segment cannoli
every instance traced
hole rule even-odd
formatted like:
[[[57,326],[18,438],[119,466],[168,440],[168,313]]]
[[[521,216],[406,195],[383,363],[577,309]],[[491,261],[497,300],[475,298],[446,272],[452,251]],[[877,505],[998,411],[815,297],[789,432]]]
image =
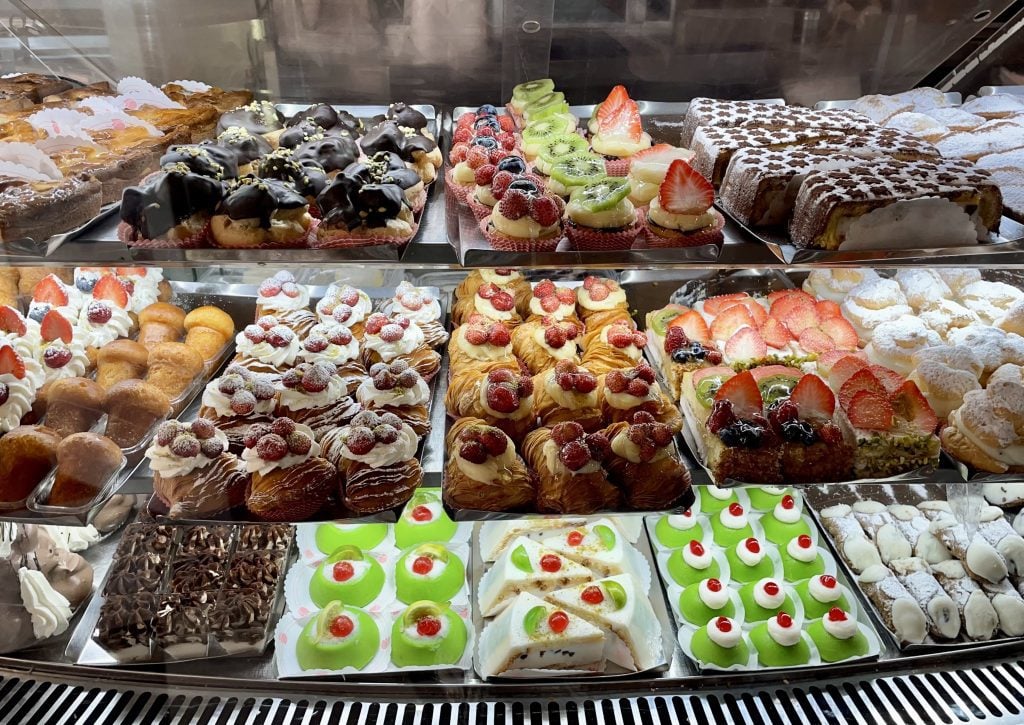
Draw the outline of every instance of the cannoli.
[[[893,633],[901,644],[921,644],[927,635],[927,618],[916,600],[894,574],[882,564],[870,566],[859,575],[858,582],[863,592],[875,606],[883,622],[889,631]]]
[[[1006,560],[995,548],[978,533],[973,536],[969,535],[965,527],[954,519],[942,519],[932,522],[929,528],[955,557],[962,561],[970,574],[991,583],[997,583],[1006,577],[1008,572]]]
[[[999,629],[1005,634],[1012,637],[1024,635],[1024,598],[1006,578],[996,583],[982,582],[981,585],[983,590],[989,598],[999,618]]]
[[[934,577],[955,603],[959,611],[963,632],[972,640],[985,641],[991,639],[998,626],[999,618],[988,597],[971,577],[961,563],[956,558],[931,565],[931,570]]]
[[[923,559],[915,557],[890,560],[889,565],[900,581],[925,613],[929,630],[933,636],[945,639],[955,639],[959,634],[961,627],[961,619],[958,607],[951,597],[944,590],[930,571],[928,565]]]
[[[884,563],[888,563],[895,559],[910,557],[912,553],[912,545],[894,524],[893,519],[886,506],[880,502],[871,500],[855,502],[852,506],[852,512],[854,517],[874,543]]]
[[[888,508],[895,526],[912,545],[914,556],[924,559],[927,563],[932,564],[952,559],[951,555],[942,543],[929,529],[929,521],[917,507],[904,504],[892,504]]]
[[[1024,509],[1023,511],[1018,512],[1013,521],[1012,525],[1015,531],[1024,536]]]
[[[917,505],[918,510],[930,521],[934,521],[945,518],[955,518],[951,508],[948,502],[944,500],[932,500],[920,502]]]
[[[982,493],[985,499],[992,505],[1003,507],[1016,507],[1024,505],[1024,482],[998,482],[994,483],[987,483],[982,485]]]
[[[882,565],[880,554],[874,544],[868,539],[860,525],[853,516],[851,506],[844,504],[838,504],[824,509],[820,512],[822,524],[835,543],[837,551],[856,573],[860,573],[874,565]]]
[[[1013,527],[1005,517],[1002,509],[997,506],[989,506],[982,510],[979,516],[978,533],[987,542],[996,548],[997,552],[1005,559],[1009,573],[1018,578],[1024,576],[1024,538]]]

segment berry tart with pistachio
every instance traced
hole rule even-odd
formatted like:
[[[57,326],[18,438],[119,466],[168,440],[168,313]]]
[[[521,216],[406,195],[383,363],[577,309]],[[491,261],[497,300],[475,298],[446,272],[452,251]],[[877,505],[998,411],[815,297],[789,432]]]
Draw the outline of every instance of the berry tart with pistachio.
[[[698,445],[706,466],[710,469],[715,480],[722,482],[732,480],[759,483],[779,483],[783,482],[782,465],[782,443],[764,414],[764,407],[760,389],[750,371],[744,371],[725,380],[714,395],[714,402],[705,424],[700,430]]]
[[[490,214],[499,200],[500,196],[512,181],[519,178],[530,178],[541,184],[540,178],[529,174],[529,165],[519,155],[508,155],[499,160],[497,164],[487,163],[475,169],[474,177],[475,187],[467,196],[467,203],[478,222]]]
[[[536,506],[541,513],[588,514],[603,510],[616,509],[622,502],[622,492],[609,481],[602,464],[612,453],[608,439],[603,433],[586,433],[581,425],[575,422],[562,422],[551,428],[538,428],[527,435],[522,446],[523,456],[532,470],[536,481]]]
[[[649,414],[655,422],[665,425],[674,434],[682,430],[683,421],[677,407],[664,393],[655,378],[654,370],[645,361],[636,366],[608,372],[600,378],[602,419],[608,425],[620,422],[630,422],[636,413],[643,412]]]
[[[531,510],[534,502],[534,482],[522,459],[517,455],[514,443],[501,429],[493,426],[478,418],[464,417],[453,422],[446,437],[448,456],[445,468],[444,501],[454,508],[493,511]]]
[[[369,374],[356,389],[356,398],[363,408],[381,413],[388,412],[395,414],[412,428],[417,436],[422,436],[431,430],[428,407],[430,391],[422,376],[404,360],[396,359],[389,364],[381,362],[370,367]]]
[[[465,374],[471,369],[480,374],[485,374],[492,370],[502,368],[518,371],[520,366],[513,351],[512,335],[504,324],[489,319],[478,313],[473,313],[467,322],[459,326],[453,331],[448,347],[450,376]],[[516,334],[525,326],[516,327]]]
[[[185,518],[198,519],[213,518],[245,503],[246,491],[251,479],[241,460],[228,450],[229,444],[226,434],[214,426],[213,422],[204,418],[199,418],[189,424],[170,420],[160,425],[152,442],[145,454],[153,474],[154,495],[171,518]]]
[[[596,374],[603,374],[609,371],[634,366],[642,359],[642,351],[648,341],[646,334],[636,330],[633,321],[621,319],[603,327],[597,336],[591,336],[586,342],[582,361],[584,366]]]
[[[673,441],[675,431],[667,425],[657,422],[649,412],[638,411],[628,421],[613,423],[604,432],[610,443],[611,452],[604,464],[610,480],[623,491],[629,508],[639,510],[663,510],[680,504],[690,490],[691,482],[689,471],[683,463]]]
[[[484,377],[472,369],[466,372],[456,372],[449,382],[445,399],[445,405],[449,416],[453,418],[475,417],[500,429],[519,445],[530,430],[535,429],[537,416],[535,404],[534,378],[507,368],[500,368],[488,372]]]
[[[648,246],[669,248],[701,246],[710,244],[721,245],[723,241],[724,217],[713,207],[714,190],[710,182],[680,158],[670,164],[664,178],[659,187],[658,195],[651,199],[646,218],[646,242]]]
[[[503,324],[511,330],[522,322],[522,318],[517,308],[517,301],[513,290],[502,287],[494,282],[484,282],[477,287],[473,294],[458,299],[453,306],[452,315],[452,324],[461,324],[468,321],[471,316],[475,314]]]
[[[362,342],[362,354],[363,362],[367,369],[379,362],[390,363],[399,359],[403,360],[416,370],[427,381],[431,380],[440,369],[440,355],[426,344],[424,334],[417,324],[403,316],[388,317],[380,312],[369,315],[365,324],[365,335]]]
[[[346,384],[333,364],[326,362],[307,363],[303,362],[285,372],[280,381],[281,388],[275,415],[285,417],[312,430],[315,439],[319,440],[328,432],[349,422],[360,411],[360,406],[348,396]]]
[[[534,377],[535,405],[537,414],[542,424],[550,426],[563,422],[572,421],[581,426],[585,431],[594,432],[602,426],[601,393],[598,387],[598,378],[594,373],[570,360],[561,360],[556,363],[555,367]]]
[[[216,427],[225,434],[232,449],[240,453],[250,426],[261,423],[269,423],[272,419],[279,393],[272,377],[255,373],[239,365],[231,364],[223,375],[207,384],[202,396],[199,416],[213,422]]]
[[[572,247],[580,251],[607,251],[630,249],[643,228],[637,211],[628,197],[630,189],[628,181],[620,177],[606,177],[573,188],[566,208],[565,233]]]
[[[580,364],[579,348],[577,342],[582,335],[582,323],[568,319],[561,321],[554,318],[542,317],[531,319],[514,330],[512,334],[512,348],[517,358],[524,364],[530,372],[536,375],[552,368],[561,360],[565,360]]]
[[[511,181],[490,214],[480,222],[484,235],[493,248],[500,251],[549,252],[556,249],[562,237],[562,226],[561,221],[566,203],[557,195],[544,191],[542,184],[529,178],[519,178]]]

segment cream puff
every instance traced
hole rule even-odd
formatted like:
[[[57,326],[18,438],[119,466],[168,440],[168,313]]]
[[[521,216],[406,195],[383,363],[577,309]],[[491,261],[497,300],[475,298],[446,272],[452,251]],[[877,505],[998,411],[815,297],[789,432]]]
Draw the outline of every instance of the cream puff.
[[[857,286],[865,282],[878,279],[879,275],[874,270],[866,268],[837,268],[829,269],[812,270],[802,285],[804,291],[817,298],[842,303],[846,298],[848,293]]]
[[[913,315],[913,311],[899,285],[895,280],[880,278],[867,280],[851,289],[841,305],[843,315],[855,329],[862,344],[869,342],[875,329],[882,323],[896,320],[906,315]]]
[[[918,351],[925,348],[939,345],[943,342],[937,332],[927,327],[918,317],[904,316],[894,320],[879,324],[873,332],[871,341],[865,348],[865,352],[872,363],[892,369],[902,376],[907,376],[914,368],[913,356]]]

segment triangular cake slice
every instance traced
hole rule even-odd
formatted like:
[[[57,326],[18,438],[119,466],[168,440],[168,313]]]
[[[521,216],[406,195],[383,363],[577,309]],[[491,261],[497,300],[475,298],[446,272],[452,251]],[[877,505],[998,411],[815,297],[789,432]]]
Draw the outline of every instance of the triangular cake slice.
[[[521,669],[603,671],[605,662],[604,654],[606,639],[604,632],[580,617],[556,605],[550,604],[527,592],[518,595],[493,622],[486,626],[481,634],[478,646],[478,663],[483,677],[491,677]]]
[[[482,577],[479,584],[478,601],[482,616],[489,617],[499,613],[514,597],[522,592],[530,592],[538,595],[593,580],[594,576],[590,570],[572,561],[561,554],[525,537],[517,537],[508,547],[495,563]]]
[[[617,637],[621,642],[612,642],[606,653],[609,660],[624,668],[639,671],[647,670],[664,662],[664,647],[661,627],[645,591],[639,588],[639,583],[630,574],[622,574],[550,593],[544,597],[547,601],[583,618]]]
[[[633,574],[646,592],[650,585],[650,570],[637,551],[629,545],[621,531],[610,518],[601,518],[589,524],[576,526],[564,532],[546,537],[540,541],[542,545],[591,570],[598,577],[607,577],[625,573]]]
[[[508,547],[511,542],[520,536],[539,541],[555,532],[587,523],[584,517],[563,517],[555,518],[547,517],[509,521],[497,521],[483,522],[480,526],[478,534],[479,548],[482,559],[486,562],[495,561]]]

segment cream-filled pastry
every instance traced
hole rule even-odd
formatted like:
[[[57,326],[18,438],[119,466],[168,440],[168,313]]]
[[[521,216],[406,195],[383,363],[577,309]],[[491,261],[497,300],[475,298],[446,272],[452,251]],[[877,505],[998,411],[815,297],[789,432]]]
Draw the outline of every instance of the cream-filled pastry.
[[[865,344],[871,340],[874,331],[880,324],[896,320],[906,315],[912,315],[913,311],[897,282],[890,279],[878,278],[865,281],[850,290],[846,298],[841,304],[842,313],[855,329],[861,342]]]
[[[1014,303],[1024,299],[1024,291],[1005,283],[982,280],[978,280],[967,285],[959,290],[960,302],[980,316],[982,321],[988,324],[992,324],[1003,318],[1006,312]]]
[[[874,270],[866,268],[836,268],[830,269],[811,270],[802,286],[803,290],[815,297],[841,303],[846,299],[849,292],[862,283],[880,278]]]
[[[947,451],[978,470],[996,473],[1017,472],[1024,471],[1024,405],[1024,370],[1018,365],[1009,364],[1000,367],[992,374],[985,389],[968,392],[964,397],[963,404],[949,415],[948,424],[941,432],[942,442]]]
[[[951,330],[948,335],[948,344],[970,347],[983,365],[982,382],[999,367],[1008,363],[1019,363],[1024,360],[1024,337],[987,325],[973,325],[966,328]]]
[[[915,369],[908,378],[916,383],[938,417],[946,419],[950,413],[961,405],[966,394],[972,391],[981,389],[980,378],[983,368],[980,360],[969,347],[943,345],[925,349],[914,355]]]
[[[903,376],[908,375],[914,368],[913,357],[916,352],[928,347],[940,345],[942,341],[938,333],[930,329],[918,317],[904,316],[895,320],[879,324],[873,332],[872,339],[865,349],[868,358],[874,363],[891,369]]]
[[[918,316],[922,322],[945,339],[951,330],[963,328],[981,322],[977,314],[959,303],[948,299],[943,299],[918,312]]]
[[[934,271],[926,269],[902,269],[895,275],[895,279],[907,299],[907,303],[917,311],[934,306],[941,301],[952,298],[952,292],[948,285]]]

